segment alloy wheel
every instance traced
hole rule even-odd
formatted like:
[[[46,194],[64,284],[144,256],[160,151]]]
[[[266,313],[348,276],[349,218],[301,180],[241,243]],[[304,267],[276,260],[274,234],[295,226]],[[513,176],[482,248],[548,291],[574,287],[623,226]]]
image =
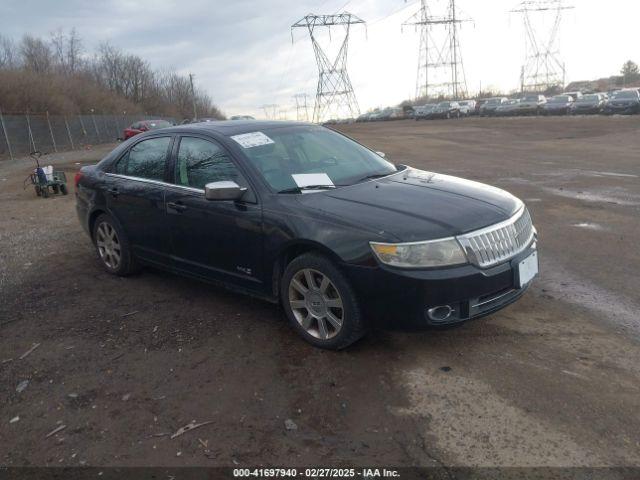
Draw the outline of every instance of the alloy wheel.
[[[102,222],[98,227],[96,234],[96,244],[100,257],[107,267],[116,271],[120,265],[122,252],[120,242],[116,232],[112,225],[106,222]]]
[[[306,268],[298,271],[292,278],[289,284],[288,293],[289,304],[295,318],[307,333],[318,339],[325,340],[335,337],[340,331],[343,324],[345,313],[342,299],[336,287],[326,275],[316,270]]]

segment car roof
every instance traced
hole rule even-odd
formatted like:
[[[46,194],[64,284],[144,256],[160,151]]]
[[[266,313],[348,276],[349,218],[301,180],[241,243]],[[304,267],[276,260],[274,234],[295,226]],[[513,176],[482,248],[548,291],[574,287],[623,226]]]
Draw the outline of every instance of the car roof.
[[[181,125],[165,129],[163,131],[179,133],[201,133],[208,132],[217,133],[226,136],[236,135],[246,133],[269,129],[296,126],[312,126],[313,124],[303,122],[285,121],[257,120],[227,120],[225,121],[214,121]]]

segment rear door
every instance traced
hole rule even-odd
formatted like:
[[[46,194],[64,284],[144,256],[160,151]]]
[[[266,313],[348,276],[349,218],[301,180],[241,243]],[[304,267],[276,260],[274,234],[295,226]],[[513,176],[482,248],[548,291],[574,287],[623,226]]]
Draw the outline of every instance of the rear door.
[[[251,289],[261,289],[263,272],[262,261],[262,212],[255,193],[227,150],[220,144],[209,138],[185,135],[180,138],[174,154],[174,186],[166,192],[166,209],[171,229],[171,239],[175,266],[196,275],[217,280],[229,281]],[[249,189],[240,201],[227,200],[221,201],[205,200],[204,188],[207,183],[229,180]]]
[[[106,189],[107,207],[124,228],[136,256],[153,263],[168,264],[170,260],[170,239],[169,230],[166,224],[165,195],[168,170],[167,164],[173,137],[167,135],[150,138],[138,142],[125,152],[106,175],[108,179]]]

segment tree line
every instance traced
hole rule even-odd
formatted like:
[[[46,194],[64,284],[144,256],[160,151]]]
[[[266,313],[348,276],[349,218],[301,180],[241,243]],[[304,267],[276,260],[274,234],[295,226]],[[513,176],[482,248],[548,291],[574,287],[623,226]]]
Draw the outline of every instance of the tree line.
[[[193,117],[193,104],[195,100],[198,117],[225,118],[209,96],[200,89],[194,88],[193,96],[189,78],[172,71],[152,69],[144,59],[136,55],[127,53],[108,43],[102,43],[93,54],[87,51],[75,29],[67,31],[59,29],[46,38],[24,35],[18,42],[0,35],[0,106],[4,111],[25,112],[48,112],[52,114],[71,114],[92,112],[110,114],[149,114],[167,116],[180,119]]]

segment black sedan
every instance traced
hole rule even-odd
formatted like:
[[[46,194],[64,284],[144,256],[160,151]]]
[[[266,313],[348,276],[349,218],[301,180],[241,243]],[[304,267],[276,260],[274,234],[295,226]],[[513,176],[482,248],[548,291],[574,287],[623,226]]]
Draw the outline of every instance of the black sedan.
[[[462,114],[460,106],[458,102],[452,101],[446,101],[438,104],[433,109],[430,114],[431,118],[442,119],[460,118],[464,114]]]
[[[636,89],[630,89],[628,90],[621,90],[614,93],[608,101],[603,109],[603,113],[610,115],[617,114],[625,114],[627,115],[640,113],[640,92]]]
[[[546,104],[542,107],[541,112],[545,115],[566,115],[571,113],[574,102],[573,96],[568,95],[557,95],[548,100]]]
[[[602,94],[589,94],[581,97],[572,104],[572,113],[575,115],[594,114],[598,114],[602,112],[605,106],[606,102],[605,96]]]
[[[117,147],[97,165],[84,167],[75,175],[78,219],[93,242],[102,265],[110,274],[129,276],[145,264],[229,287],[281,304],[293,328],[307,341],[321,348],[340,349],[363,337],[375,317],[412,319],[422,325],[442,325],[458,323],[497,311],[521,297],[538,271],[536,232],[524,203],[503,190],[470,181],[393,164],[350,138],[323,127],[293,122],[225,121],[179,126],[139,135]]]

